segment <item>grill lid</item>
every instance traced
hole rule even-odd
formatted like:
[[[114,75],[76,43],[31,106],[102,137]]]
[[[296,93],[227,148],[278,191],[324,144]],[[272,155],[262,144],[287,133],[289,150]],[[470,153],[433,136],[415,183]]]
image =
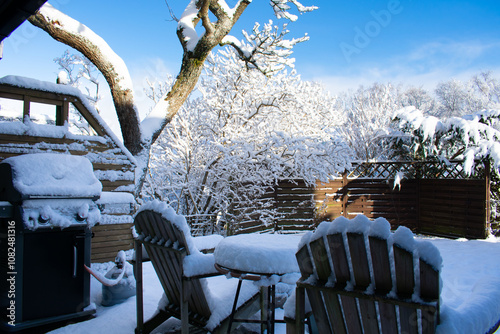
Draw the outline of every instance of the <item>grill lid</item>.
[[[83,157],[65,154],[45,153],[38,153],[34,154],[27,154],[5,159],[0,165],[0,200],[8,201],[12,203],[16,203],[28,199],[55,198],[82,198],[97,199],[100,197],[102,186],[93,173],[93,167],[89,160]]]

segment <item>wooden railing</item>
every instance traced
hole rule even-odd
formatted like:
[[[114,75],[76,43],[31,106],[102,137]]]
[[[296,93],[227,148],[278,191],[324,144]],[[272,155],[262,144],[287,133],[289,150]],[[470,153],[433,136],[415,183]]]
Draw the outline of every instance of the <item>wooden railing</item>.
[[[23,119],[18,121],[0,122],[0,161],[12,156],[23,154],[46,152],[52,152],[84,156],[92,163],[96,177],[101,181],[104,191],[115,191],[132,193],[135,189],[135,165],[130,155],[116,139],[99,116],[94,111],[90,111],[80,96],[20,87],[0,83],[0,98],[22,101],[22,109],[19,113]],[[92,242],[92,262],[101,262],[113,260],[119,250],[133,249],[133,237],[131,232],[132,222],[132,213],[135,208],[131,204],[131,210],[122,212],[118,212],[104,208],[102,216],[102,224],[94,227],[93,231],[95,235]],[[39,103],[55,106],[55,125],[45,125],[34,124],[30,119],[32,112],[32,103]],[[94,135],[83,135],[71,133],[65,125],[69,121],[69,114],[71,106],[86,120]],[[115,224],[104,224],[114,220]]]

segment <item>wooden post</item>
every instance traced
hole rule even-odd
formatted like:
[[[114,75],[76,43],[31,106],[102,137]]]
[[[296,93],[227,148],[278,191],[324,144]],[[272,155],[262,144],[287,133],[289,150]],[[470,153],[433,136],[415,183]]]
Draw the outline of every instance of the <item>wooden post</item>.
[[[302,287],[297,287],[296,290],[296,304],[295,325],[295,329],[296,333],[301,334],[305,332],[305,322],[304,324],[305,318],[305,289]]]
[[[135,240],[135,268],[136,290],[136,307],[137,325],[136,334],[141,334],[143,330],[143,325],[144,321],[143,316],[143,291],[142,268],[142,244],[139,240]]]
[[[485,174],[485,194],[486,192],[485,203],[486,206],[485,211],[485,237],[487,237],[489,233],[491,226],[491,175],[490,162],[491,161],[487,160],[484,162]]]
[[[23,104],[23,123],[27,115],[29,118],[30,112],[30,100],[29,96],[25,95],[23,97],[24,106]]]
[[[343,174],[342,187],[342,209],[343,215],[344,217],[348,217],[347,207],[348,201],[348,193],[347,186],[348,182],[347,177],[348,172],[346,171],[345,170]]]
[[[62,126],[68,120],[69,108],[69,102],[67,101],[63,101],[62,104],[62,106],[57,105],[56,108],[56,125],[58,126]]]
[[[180,300],[181,306],[180,304],[181,322],[181,334],[189,334],[189,303],[188,305],[190,294],[190,285],[187,279],[183,278],[183,269],[182,265],[184,256],[176,255],[180,264],[181,264],[180,271],[180,276],[179,278],[181,283]]]

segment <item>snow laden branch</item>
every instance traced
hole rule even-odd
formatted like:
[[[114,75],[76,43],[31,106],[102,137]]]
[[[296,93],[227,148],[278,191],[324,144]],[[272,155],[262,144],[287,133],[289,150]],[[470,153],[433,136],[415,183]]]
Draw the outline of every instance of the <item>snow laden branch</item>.
[[[265,25],[261,31],[261,24],[256,23],[251,34],[245,31],[243,33],[245,40],[240,41],[233,36],[226,36],[221,43],[224,45],[230,45],[236,49],[240,58],[246,62],[248,67],[260,70],[263,74],[268,75],[274,72],[280,71],[287,66],[293,68],[295,59],[289,58],[293,53],[292,48],[297,44],[309,40],[307,34],[303,37],[289,40],[284,38],[289,32],[285,23],[281,30],[270,21]]]
[[[289,3],[295,5],[297,9],[301,14],[306,12],[310,12],[319,8],[315,6],[306,6],[302,5],[299,1],[295,0],[271,0],[270,3],[275,13],[275,16],[279,19],[284,18],[288,19],[292,21],[296,21],[299,17],[289,12],[290,7]]]
[[[394,119],[399,125],[405,136],[399,138],[400,142],[407,146],[415,156],[422,158],[436,157],[444,159],[464,157],[464,169],[470,175],[475,160],[491,160],[493,168],[500,168],[500,133],[497,129],[500,124],[500,110],[483,110],[466,116],[441,119],[431,116],[425,115],[419,110],[413,107],[407,107],[396,114]]]
[[[42,29],[55,39],[79,51],[95,65],[103,75],[110,87],[114,104],[120,123],[125,145],[134,156],[142,150],[139,125],[139,117],[134,103],[132,81],[127,68],[123,61],[109,46],[103,39],[86,26],[59,11],[46,2],[37,13],[28,19],[32,24]]]
[[[158,103],[142,123],[143,134],[145,138],[151,138],[152,144],[156,141],[163,129],[182,106],[194,88],[201,74],[204,62],[213,48],[220,44],[222,40],[230,31],[245,9],[250,4],[251,0],[241,0],[231,9],[224,0],[191,0],[178,22],[177,35],[184,51],[180,72],[171,89]],[[195,28],[200,22],[204,30],[203,34],[199,35]],[[212,23],[212,17],[215,17],[216,21]]]

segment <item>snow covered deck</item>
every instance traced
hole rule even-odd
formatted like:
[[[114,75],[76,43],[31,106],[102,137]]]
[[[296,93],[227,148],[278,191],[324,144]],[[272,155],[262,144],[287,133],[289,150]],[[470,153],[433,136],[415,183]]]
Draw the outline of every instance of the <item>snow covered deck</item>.
[[[441,276],[443,285],[441,295],[441,323],[436,331],[441,334],[462,333],[484,333],[494,325],[500,318],[500,267],[496,262],[500,255],[500,238],[491,238],[484,240],[467,240],[463,239],[453,240],[438,238],[425,238],[439,249],[443,262]],[[135,296],[121,304],[110,307],[101,306],[101,284],[92,277],[91,288],[91,301],[97,305],[97,317],[91,320],[70,325],[56,330],[50,333],[64,334],[109,333],[133,333],[136,324],[135,313]],[[144,263],[144,302],[145,318],[150,317],[155,312],[163,291],[154,271],[150,263]],[[93,268],[104,273],[111,264],[94,264]],[[278,325],[277,333],[285,333],[285,326]],[[179,325],[174,321],[168,321],[164,327]],[[283,310],[279,309],[277,315],[283,314]]]

